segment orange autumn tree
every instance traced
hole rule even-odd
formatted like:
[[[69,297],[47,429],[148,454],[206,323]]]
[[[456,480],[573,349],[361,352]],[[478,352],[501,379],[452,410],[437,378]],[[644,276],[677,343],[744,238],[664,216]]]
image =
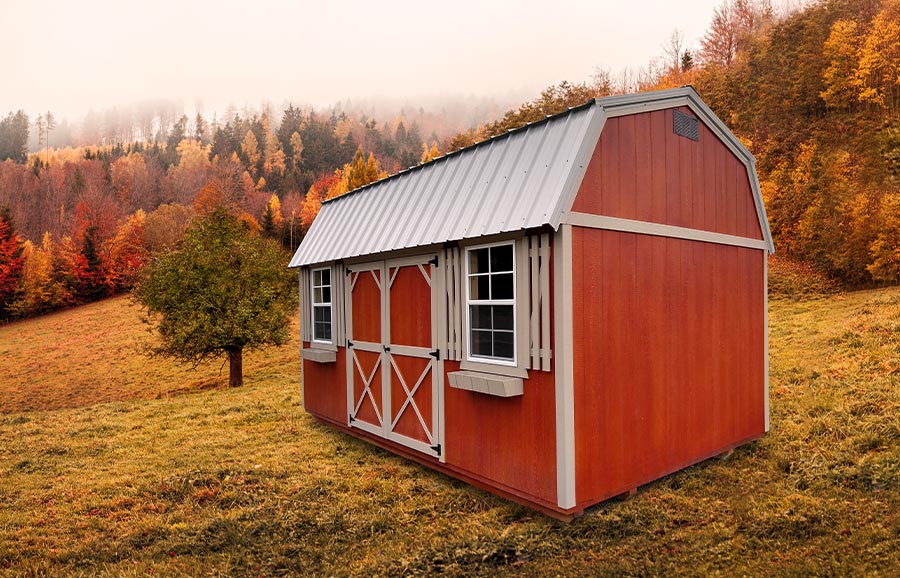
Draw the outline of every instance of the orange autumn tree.
[[[302,230],[305,232],[308,231],[321,208],[322,202],[325,198],[327,191],[336,185],[341,178],[336,174],[324,175],[314,182],[310,187],[302,204],[300,214]]]
[[[105,264],[106,282],[112,292],[131,288],[138,279],[143,268],[150,258],[144,239],[144,233],[146,218],[144,211],[138,210],[119,227],[115,235],[104,244],[103,251]]]

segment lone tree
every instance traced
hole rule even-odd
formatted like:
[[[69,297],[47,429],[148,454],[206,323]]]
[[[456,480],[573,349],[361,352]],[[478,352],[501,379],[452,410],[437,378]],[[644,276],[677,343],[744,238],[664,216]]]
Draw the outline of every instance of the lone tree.
[[[219,208],[195,221],[187,230],[177,249],[162,255],[150,265],[144,278],[135,288],[134,296],[149,312],[151,319],[157,319],[161,343],[153,352],[196,365],[206,360],[227,355],[230,368],[229,384],[234,387],[242,385],[242,353],[245,348],[252,350],[269,345],[282,345],[288,341],[290,315],[296,306],[295,278],[285,267],[285,255],[275,242],[251,234],[243,223],[224,209]]]

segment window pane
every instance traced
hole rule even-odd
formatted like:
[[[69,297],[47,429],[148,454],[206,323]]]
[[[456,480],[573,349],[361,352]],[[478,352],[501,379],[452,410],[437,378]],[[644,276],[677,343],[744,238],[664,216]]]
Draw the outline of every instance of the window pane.
[[[512,245],[505,245],[497,247],[490,247],[491,272],[506,271],[513,271],[513,249]]]
[[[514,358],[514,340],[512,332],[499,332],[495,331],[493,334],[494,340],[494,356],[499,358],[512,359]]]
[[[493,312],[493,324],[491,328],[511,331],[514,329],[513,310],[513,306],[509,305],[498,305],[492,306]]]
[[[314,325],[314,339],[318,340],[331,341],[331,323],[326,323],[316,322]]]
[[[330,269],[324,269],[320,271],[321,273],[322,285],[329,285],[331,284],[330,273]]]
[[[470,316],[472,328],[477,329],[492,329],[491,312],[492,306],[484,305],[470,305]]]
[[[313,277],[312,278],[312,282],[314,286],[321,286],[322,284],[321,280],[322,270],[316,270],[312,272]]]
[[[322,289],[322,302],[327,303],[331,303],[331,290],[330,286],[327,286]]]
[[[473,330],[472,333],[472,355],[488,357],[492,357],[491,336],[491,331]]]
[[[314,307],[313,311],[314,315],[314,321],[318,323],[328,321],[325,317],[326,312],[329,308],[321,307]]]
[[[490,299],[489,288],[490,277],[487,275],[478,276],[470,277],[470,299],[475,300],[485,300]]]
[[[313,291],[313,303],[322,303],[322,289],[320,288],[314,288]]]
[[[491,299],[497,300],[502,299],[514,299],[514,292],[513,273],[505,273],[503,274],[499,274],[491,275]]]
[[[489,248],[483,248],[469,251],[469,273],[486,273],[489,271],[488,266]]]

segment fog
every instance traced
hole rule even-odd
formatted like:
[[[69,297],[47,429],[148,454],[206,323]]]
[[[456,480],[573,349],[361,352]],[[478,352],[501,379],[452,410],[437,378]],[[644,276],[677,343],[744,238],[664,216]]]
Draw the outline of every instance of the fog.
[[[116,0],[30,2],[2,0],[3,29],[0,47],[6,57],[0,93],[0,114],[21,108],[32,115],[51,109],[57,117],[81,118],[87,113],[162,99],[180,104],[187,113],[221,114],[228,104],[256,107],[263,100],[278,104],[288,101],[322,108],[339,101],[435,103],[445,98],[458,100],[492,98],[513,103],[535,96],[540,89],[563,80],[584,81],[600,66],[616,71],[625,67],[638,68],[662,53],[662,45],[676,27],[683,33],[686,45],[696,47],[720,0],[631,2],[486,0],[366,2],[353,0],[330,2],[226,2],[219,0],[132,2]]]

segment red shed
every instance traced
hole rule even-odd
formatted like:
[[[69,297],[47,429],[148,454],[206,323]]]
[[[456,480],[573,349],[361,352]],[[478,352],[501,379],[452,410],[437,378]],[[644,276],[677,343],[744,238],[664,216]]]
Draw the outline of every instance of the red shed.
[[[305,410],[322,421],[447,474],[561,518],[579,515],[585,508],[761,436],[768,430],[767,300],[766,256],[773,248],[755,170],[755,159],[689,87],[664,91],[603,98],[461,150],[327,201],[290,263],[300,269],[303,393]]]

